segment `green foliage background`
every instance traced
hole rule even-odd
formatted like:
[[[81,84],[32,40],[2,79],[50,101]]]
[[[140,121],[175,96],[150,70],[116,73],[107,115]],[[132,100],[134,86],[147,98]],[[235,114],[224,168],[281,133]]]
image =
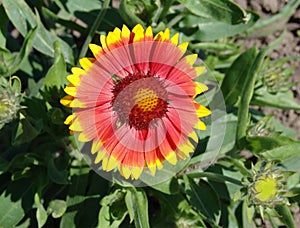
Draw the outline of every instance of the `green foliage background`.
[[[300,105],[295,102],[289,84],[281,85],[283,76],[286,80],[294,72],[294,67],[286,69],[281,66],[294,57],[272,61],[268,59],[268,53],[284,38],[284,33],[271,45],[260,50],[254,46],[247,50],[241,45],[236,45],[234,40],[255,34],[266,35],[273,32],[279,22],[284,24],[300,4],[300,0],[290,0],[278,14],[266,19],[260,19],[255,12],[247,11],[228,0],[121,0],[119,8],[114,8],[118,1],[78,0],[2,0],[0,6],[0,92],[10,91],[19,110],[11,121],[0,120],[0,227],[162,227],[253,227],[262,225],[262,214],[274,227],[284,224],[290,227],[295,227],[291,208],[299,208],[300,178],[300,142],[296,140],[296,132],[285,127],[274,118],[251,108],[253,106],[300,110]],[[109,182],[98,175],[82,160],[73,137],[69,136],[68,128],[63,124],[65,117],[72,112],[60,104],[59,100],[64,96],[63,87],[66,83],[66,77],[71,67],[78,64],[79,58],[89,54],[88,43],[99,43],[99,36],[125,24],[131,28],[138,23],[147,26],[151,25],[156,32],[169,27],[172,34],[180,33],[180,41],[190,41],[189,50],[202,58],[220,84],[227,110],[226,115],[214,121],[226,125],[225,138],[215,163],[205,170],[199,164],[210,136],[201,132],[201,141],[196,152],[185,170],[166,182],[158,185],[141,188]],[[254,169],[259,170],[263,162],[276,161],[277,167],[284,176],[284,187],[290,204],[266,205],[259,212],[259,206],[254,206],[247,189],[253,181]],[[245,149],[250,152],[247,159],[239,153]],[[272,64],[280,71],[267,71]]]

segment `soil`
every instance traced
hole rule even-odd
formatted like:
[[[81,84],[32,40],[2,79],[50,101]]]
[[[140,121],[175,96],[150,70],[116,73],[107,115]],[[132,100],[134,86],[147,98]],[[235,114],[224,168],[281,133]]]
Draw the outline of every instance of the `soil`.
[[[282,57],[291,56],[300,56],[300,36],[296,34],[300,32],[300,6],[286,24],[285,28],[287,32],[282,42],[270,55],[270,59],[278,59]],[[253,10],[259,14],[262,18],[270,16],[279,12],[282,8],[286,4],[288,0],[234,0],[245,9]],[[262,110],[267,114],[274,114],[276,118],[280,120],[284,125],[290,127],[295,130],[298,134],[298,140],[300,140],[300,110],[279,110],[275,109],[263,108]],[[259,47],[263,47],[269,44],[279,36],[283,32],[279,30],[273,34],[267,36],[255,38],[239,40],[244,43],[241,44],[248,48],[255,45]],[[300,104],[300,75],[300,59],[290,62],[289,65],[298,66],[291,80],[291,81],[299,83],[296,85],[291,88],[294,94],[296,102]]]

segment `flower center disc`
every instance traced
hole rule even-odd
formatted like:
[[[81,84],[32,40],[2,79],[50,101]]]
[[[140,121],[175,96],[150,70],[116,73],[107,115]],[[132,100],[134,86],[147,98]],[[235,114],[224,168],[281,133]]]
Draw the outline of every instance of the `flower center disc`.
[[[155,125],[155,119],[162,118],[166,114],[167,110],[167,92],[163,85],[163,81],[158,77],[154,77],[149,74],[144,75],[139,73],[139,74],[130,75],[124,78],[119,79],[115,80],[115,83],[111,93],[113,93],[112,104],[113,109],[117,114],[119,118],[119,124],[123,124],[125,123],[134,128],[138,130],[143,130],[148,129],[150,124]]]
[[[136,105],[137,103],[138,107],[144,111],[151,111],[155,109],[157,107],[158,103],[158,98],[156,94],[153,90],[149,89],[139,89],[136,94],[135,97]]]

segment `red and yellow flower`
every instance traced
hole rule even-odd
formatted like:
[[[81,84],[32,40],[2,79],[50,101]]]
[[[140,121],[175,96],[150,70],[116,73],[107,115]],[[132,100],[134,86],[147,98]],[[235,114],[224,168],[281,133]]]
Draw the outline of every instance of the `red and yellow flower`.
[[[205,85],[194,81],[206,68],[202,66],[194,66],[197,55],[186,55],[187,43],[178,44],[178,33],[171,38],[169,28],[153,37],[151,26],[144,30],[141,25],[136,25],[131,31],[124,25],[122,29],[116,28],[106,36],[100,35],[101,47],[90,43],[90,48],[95,58],[84,58],[79,61],[82,68],[73,67],[72,74],[66,78],[71,82],[66,86],[65,91],[68,95],[61,99],[62,104],[73,109],[73,114],[67,117],[65,124],[70,125],[69,129],[78,134],[79,141],[84,142],[92,141],[91,152],[94,156],[94,163],[101,165],[103,170],[110,171],[117,168],[122,176],[126,178],[138,179],[144,170],[148,168],[154,176],[157,169],[161,169],[165,160],[174,165],[181,159],[187,158],[194,150],[194,144],[198,142],[198,137],[194,129],[206,130],[206,125],[199,119],[210,114],[210,110],[195,102],[193,98],[208,89]]]

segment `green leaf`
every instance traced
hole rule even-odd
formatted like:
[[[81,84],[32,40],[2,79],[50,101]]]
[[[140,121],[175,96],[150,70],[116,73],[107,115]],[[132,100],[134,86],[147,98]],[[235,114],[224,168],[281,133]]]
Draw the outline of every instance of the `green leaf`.
[[[151,227],[206,227],[201,216],[193,209],[187,200],[185,196],[181,193],[176,194],[172,195],[167,195],[161,192],[157,191],[150,191],[150,195],[159,201],[159,205],[153,214],[155,216],[151,216]]]
[[[259,17],[258,15],[252,12],[248,12],[250,20],[245,24],[239,24],[233,25],[222,22],[217,21],[213,19],[208,18],[204,18],[188,14],[184,16],[184,19],[179,23],[179,27],[181,28],[183,33],[188,28],[192,29],[193,33],[190,35],[184,35],[184,39],[188,41],[190,40],[193,41],[197,40],[200,41],[210,41],[233,36],[244,32],[255,24]]]
[[[295,139],[297,136],[297,131],[286,126],[279,120],[275,118],[270,119],[272,120],[272,126],[275,132],[280,132],[281,134],[281,136],[285,136],[291,138],[291,139]]]
[[[282,164],[285,169],[289,171],[300,172],[300,154],[297,154],[285,159]]]
[[[48,216],[48,215],[43,205],[40,201],[39,195],[37,192],[35,195],[35,203],[37,207],[36,215],[37,223],[38,221],[38,226],[39,228],[43,227],[47,220]]]
[[[99,212],[98,221],[98,226],[96,226],[100,228],[105,227],[116,228],[120,227],[121,224],[125,218],[126,214],[127,216],[127,211],[121,211],[123,209],[119,207],[118,210],[122,212],[122,216],[119,218],[113,218],[111,214],[111,208],[109,205],[105,205],[103,206],[102,206]]]
[[[106,13],[101,24],[98,29],[98,30],[103,31],[110,31],[114,30],[115,27],[117,27],[121,28],[124,23],[125,25],[125,22],[121,16],[119,12],[119,9],[113,8],[108,8]]]
[[[280,205],[276,206],[276,210],[280,216],[281,217],[279,217],[282,222],[288,227],[290,228],[294,228],[296,227],[294,222],[294,218],[293,217],[290,209],[289,206],[285,205]]]
[[[110,210],[109,205],[106,205],[102,206],[99,212],[98,221],[98,226],[96,227],[102,228],[100,227],[105,227],[116,228],[120,225],[118,221],[111,221],[110,214]]]
[[[252,228],[250,227],[255,228],[256,226],[254,224],[253,220],[255,212],[255,210],[254,206],[252,206],[248,207],[248,202],[245,200],[242,204],[242,217],[243,227]]]
[[[300,154],[300,142],[296,142],[286,145],[283,145],[267,151],[261,154],[265,157],[269,159],[276,159],[283,160],[294,157],[295,156],[299,156]]]
[[[64,122],[65,116],[65,115],[61,109],[59,108],[54,108],[50,109],[48,114],[49,114],[50,119],[53,124],[60,125]]]
[[[27,219],[27,220],[17,226],[14,227],[16,228],[26,228],[30,227],[30,218]]]
[[[6,75],[10,65],[14,60],[14,59],[16,56],[11,53],[10,52],[9,50],[4,47],[1,47],[0,45],[0,74],[5,75]]]
[[[28,25],[28,23],[34,27],[36,26],[35,21],[35,17],[30,8],[26,3],[25,1],[17,1],[3,0],[2,2],[7,15],[11,21],[20,33],[24,36],[26,35],[28,30],[29,30]]]
[[[28,153],[19,153],[12,158],[9,164],[11,170],[12,169],[21,169],[25,167],[27,167],[33,165],[40,165],[40,162],[36,154],[31,153],[27,152]]]
[[[249,75],[250,68],[253,64],[255,60],[257,53],[257,48],[255,47],[251,47],[253,48],[249,49],[238,57],[233,63],[226,73],[223,81],[221,87],[222,92],[223,92],[225,103],[227,107],[233,106],[238,100],[239,96],[243,93],[242,87],[243,88],[245,82],[245,78]]]
[[[124,196],[124,194],[121,189],[116,189],[115,191],[110,194],[105,196],[101,201],[100,203],[102,206],[107,205],[111,206],[112,205],[118,201],[123,200]]]
[[[88,49],[88,46],[91,42],[96,32],[96,31],[100,25],[105,15],[107,10],[109,7],[110,0],[105,0],[103,4],[102,10],[101,11],[97,16],[97,17],[92,24],[92,25],[82,47],[79,56],[79,58],[83,58],[85,56]]]
[[[81,0],[74,0],[70,1],[66,1],[65,5],[68,11],[71,15],[76,15],[77,12],[90,12],[95,15],[93,16],[97,16],[98,15],[94,12],[93,11],[102,9],[101,8],[101,2],[100,2],[97,0],[90,0],[85,2]]]
[[[67,209],[66,213],[62,216],[60,224],[60,227],[76,227],[77,225],[76,221],[80,222],[78,216],[79,211],[87,211],[87,209],[82,206],[82,204],[86,198],[85,194],[86,194],[87,185],[88,181],[88,173],[91,169],[88,167],[83,167],[86,163],[82,161],[76,160],[72,163],[73,168],[70,169],[71,181],[70,180],[71,185],[69,186],[67,198],[66,199]],[[80,218],[84,220],[86,218]],[[77,220],[74,219],[77,218]]]
[[[16,132],[14,133],[12,143],[14,145],[19,145],[23,143],[29,142],[38,136],[42,129],[42,124],[41,120],[38,120],[36,121],[29,118],[25,118],[23,114],[20,114],[20,120],[17,126]]]
[[[56,14],[47,8],[43,7],[42,8],[43,16],[47,17],[52,23],[58,23],[69,29],[78,31],[79,32],[83,35],[86,35],[88,31],[87,30],[87,29],[73,21],[64,19],[60,17]],[[73,15],[70,15],[70,19],[72,16]],[[72,0],[71,2],[73,2]]]
[[[204,181],[200,181],[198,185],[191,179],[184,175],[185,191],[186,195],[189,201],[198,211],[200,213],[212,224],[217,225],[219,221],[221,213],[221,209],[220,202],[218,196],[212,186],[208,184],[208,183]]]
[[[53,218],[58,218],[62,217],[65,212],[66,212],[67,206],[66,201],[62,200],[52,200],[49,204],[48,209],[47,207],[47,212],[52,215]]]
[[[99,212],[98,219],[98,226],[99,228],[106,227],[110,227],[115,228],[119,227],[122,222],[127,214],[127,209],[124,203],[124,198],[125,196],[124,191],[120,190],[121,189],[116,189],[114,192],[106,196],[102,199],[100,204],[102,205],[102,206]]]
[[[183,4],[189,11],[198,16],[205,18],[212,18],[216,20],[217,21],[223,22],[229,24],[233,24],[246,23],[247,21],[247,13],[241,8],[238,5],[231,1],[227,0],[179,0],[179,2]]]
[[[268,93],[266,88],[263,87],[262,89],[256,90],[252,100],[251,101],[251,105],[259,105],[257,106],[276,108],[288,110],[292,109],[296,110],[300,110],[300,104],[299,104],[294,101],[294,97],[292,91],[288,91],[284,93],[283,92],[279,92],[276,94],[272,94]]]
[[[0,47],[4,47],[6,46],[7,26],[9,21],[7,16],[4,10],[3,5],[0,5],[0,22],[1,20],[0,27]]]
[[[249,149],[254,152],[256,153],[264,151],[271,150],[277,147],[288,145],[289,145],[295,141],[287,137],[274,135],[276,136],[251,136],[246,137],[246,139],[249,143],[250,147]]]
[[[150,227],[149,223],[148,206],[148,201],[145,192],[141,189],[129,188],[127,191],[125,198],[125,201],[131,220],[133,219],[136,228],[145,228]]]
[[[20,51],[16,56],[13,63],[10,64],[9,71],[5,74],[8,76],[9,76],[16,72],[22,65],[25,60],[28,56],[30,52],[36,35],[37,29],[36,27],[35,27],[27,33],[27,34],[22,45],[22,47]]]
[[[178,192],[179,188],[178,180],[175,178],[171,178],[166,181],[158,184],[152,185],[151,184],[151,188],[155,189],[166,194],[174,194]]]
[[[129,1],[125,0],[121,0],[119,10],[119,12],[121,16],[124,20],[129,26],[133,26],[137,24],[141,24],[141,25],[145,26],[145,23],[129,8],[127,2]]]
[[[11,197],[5,190],[0,197],[0,227],[8,228],[11,227],[15,227],[22,219],[25,215],[25,213],[22,207],[22,200],[20,199],[16,201],[12,201]]]
[[[55,54],[54,58],[54,62],[53,64],[47,73],[45,77],[44,83],[46,87],[55,87],[55,86],[59,88],[64,85],[66,76],[67,72],[66,71],[66,64],[63,57],[61,50],[60,44],[57,40],[56,42],[55,40],[54,45]]]
[[[235,141],[235,135],[231,132],[236,132],[237,124],[237,117],[233,114],[229,114],[225,115],[221,112],[215,111],[213,115],[219,116],[219,118],[216,117],[214,121],[214,126],[210,125],[207,125],[207,130],[202,132],[198,133],[201,138],[200,143],[195,152],[198,153],[198,148],[205,148],[205,153],[202,153],[193,157],[188,164],[191,165],[196,164],[199,168],[199,163],[203,162],[204,166],[207,166],[207,164],[215,160],[218,156],[222,156],[226,153],[234,149]],[[205,139],[209,139],[206,148],[202,144],[206,144]],[[218,143],[221,139],[222,144]],[[213,130],[214,134],[210,135]],[[204,151],[199,151],[202,152]]]
[[[249,107],[251,100],[253,96],[256,79],[259,71],[260,70],[263,63],[265,57],[267,53],[276,47],[283,39],[285,34],[283,33],[281,36],[274,41],[267,47],[263,48],[258,54],[255,60],[252,65],[253,66],[249,66],[250,70],[249,72],[248,70],[248,75],[246,76],[246,80],[242,89],[244,91],[241,95],[241,99],[240,104],[238,110],[238,119],[236,137],[239,146],[242,147],[242,141],[246,135],[246,131],[248,126],[249,114]]]
[[[68,177],[68,171],[66,170],[58,170],[54,162],[54,159],[50,159],[48,162],[47,168],[48,170],[48,175],[50,179],[51,180],[55,183],[60,184],[69,184]]]
[[[9,162],[1,157],[0,158],[0,176],[3,172],[4,173],[8,170],[9,164]]]
[[[84,1],[78,0],[67,1],[63,0],[55,0],[55,2],[59,7],[61,11],[58,13],[57,17],[53,17],[54,15],[48,9],[48,16],[50,16],[56,20],[58,19],[57,22],[62,24],[66,27],[71,26],[67,28],[72,28],[78,31],[82,34],[88,33],[88,29],[85,28],[73,21],[74,16],[79,19],[83,22],[90,27],[95,21],[100,12],[103,7],[104,3],[101,5],[101,1],[95,0]],[[120,18],[119,14],[110,17],[106,23],[110,24],[114,24],[113,22],[119,18]],[[99,31],[111,31],[104,28],[104,30],[99,27]],[[114,8],[109,8],[109,10],[117,10]],[[115,27],[117,26],[113,26],[112,31]],[[44,7],[43,11],[46,10]],[[49,15],[49,13],[52,14],[53,15]],[[102,28],[102,23],[101,26]]]
[[[28,32],[31,28],[37,27],[37,33],[33,43],[33,47],[42,53],[48,56],[53,57],[54,53],[52,46],[55,40],[59,40],[65,60],[67,63],[73,64],[74,60],[72,51],[68,44],[54,34],[47,30],[46,29],[40,20],[38,13],[34,14],[31,9],[26,3],[25,1],[19,1],[3,0],[3,5],[6,12],[10,20],[20,33],[25,37]],[[27,26],[29,23],[29,27]]]
[[[242,181],[240,181],[229,176],[225,176],[221,174],[210,172],[206,172],[195,170],[192,171],[187,173],[186,175],[190,178],[206,178],[211,181],[222,183],[229,182],[238,185],[243,186],[241,182]]]
[[[300,4],[300,0],[291,0],[287,2],[287,3],[280,11],[280,12],[273,15],[265,18],[259,21],[248,31],[250,37],[261,37],[261,36],[265,37],[270,34],[272,34],[276,31],[285,29],[286,28],[286,24],[290,17],[292,16],[299,5]]]

